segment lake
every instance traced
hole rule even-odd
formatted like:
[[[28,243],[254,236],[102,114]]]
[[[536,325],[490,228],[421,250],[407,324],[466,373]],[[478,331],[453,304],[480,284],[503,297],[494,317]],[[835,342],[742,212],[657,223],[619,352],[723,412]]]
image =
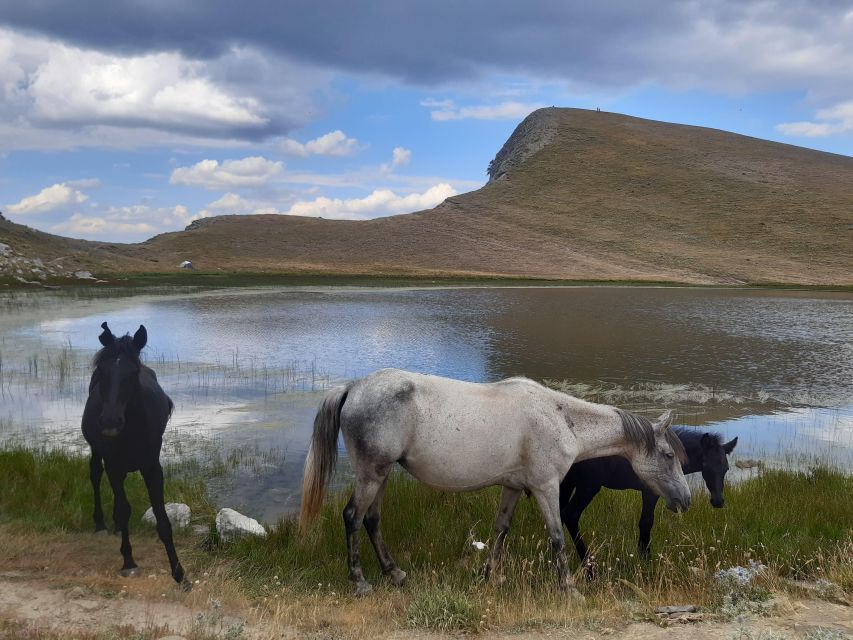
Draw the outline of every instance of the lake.
[[[678,423],[699,426],[740,438],[736,455],[764,459],[770,464],[807,466],[818,461],[853,469],[853,293],[630,287],[337,288],[295,287],[204,290],[155,289],[136,291],[117,289],[0,293],[0,437],[2,441],[86,451],[79,424],[100,323],[107,319],[114,333],[133,332],[141,322],[148,328],[149,344],[143,355],[177,405],[168,429],[165,456],[171,460],[214,458],[233,470],[211,481],[215,501],[271,522],[297,507],[302,466],[315,410],[324,389],[387,365],[474,381],[492,381],[521,374],[588,399],[651,414],[675,407]]]

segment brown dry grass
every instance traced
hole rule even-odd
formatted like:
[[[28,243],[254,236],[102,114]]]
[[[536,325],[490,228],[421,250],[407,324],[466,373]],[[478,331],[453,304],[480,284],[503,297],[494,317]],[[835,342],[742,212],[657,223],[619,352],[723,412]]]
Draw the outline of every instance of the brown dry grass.
[[[508,172],[507,176],[476,191],[451,198],[434,210],[369,221],[340,221],[284,216],[224,216],[203,221],[196,229],[161,235],[137,245],[70,242],[24,231],[11,223],[0,223],[0,241],[28,242],[34,252],[52,259],[64,252],[99,272],[169,272],[183,259],[192,259],[199,270],[306,274],[438,277],[511,277],[581,280],[640,280],[697,283],[778,283],[820,285],[853,285],[851,218],[853,207],[853,159],[709,129],[656,122],[614,114],[571,109],[548,109],[533,115],[555,129],[550,143]]]

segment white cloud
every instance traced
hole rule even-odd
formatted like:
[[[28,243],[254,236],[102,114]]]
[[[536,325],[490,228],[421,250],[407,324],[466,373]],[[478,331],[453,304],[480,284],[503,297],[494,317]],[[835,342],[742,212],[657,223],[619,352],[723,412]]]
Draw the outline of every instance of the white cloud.
[[[6,205],[10,213],[23,215],[44,213],[68,205],[84,203],[88,198],[85,194],[71,187],[69,183],[58,183],[42,189],[38,194],[22,198],[18,203]]]
[[[228,192],[215,201],[208,204],[207,207],[216,210],[227,210],[233,212],[240,212],[248,210],[252,205],[237,194]]]
[[[30,77],[27,93],[32,100],[33,112],[36,119],[53,123],[105,124],[109,123],[160,128],[177,127],[195,129],[208,129],[241,127],[261,128],[268,122],[258,101],[253,98],[235,95],[212,81],[207,75],[203,63],[185,59],[180,54],[168,52],[125,57],[58,44],[51,47],[48,58],[42,62]]]
[[[110,207],[100,215],[93,214],[88,215],[77,212],[64,222],[57,223],[50,227],[50,232],[79,237],[127,241],[142,240],[155,234],[182,228],[194,220],[205,216],[206,212],[192,214],[183,204],[172,207],[150,207],[145,204],[119,207]]]
[[[303,144],[295,140],[288,138],[283,140],[280,146],[281,150],[288,154],[303,157],[312,155],[345,156],[351,155],[356,152],[358,145],[357,139],[348,137],[340,130],[335,130]]]
[[[289,215],[310,216],[338,219],[366,219],[417,211],[434,207],[457,193],[448,183],[442,183],[433,186],[422,193],[414,193],[402,196],[387,189],[376,190],[364,198],[342,199],[333,199],[325,197],[319,197],[312,201],[300,201],[291,206],[289,210],[281,212]]]
[[[411,150],[401,147],[395,147],[392,152],[392,161],[389,163],[383,163],[379,168],[380,174],[386,175],[391,173],[395,168],[406,165],[410,163],[412,154]]]
[[[456,107],[452,100],[434,100],[430,99],[422,101],[421,105],[431,109],[431,119],[435,121],[445,121],[469,119],[484,120],[521,120],[535,110],[546,105],[508,101],[493,105],[481,105],[461,107]]]
[[[237,160],[225,160],[221,164],[215,160],[205,159],[192,166],[176,168],[172,173],[170,179],[170,184],[177,184],[202,187],[206,189],[217,190],[238,187],[260,187],[282,172],[284,166],[280,161],[275,162],[259,156],[253,156]]]
[[[796,136],[817,137],[853,132],[853,100],[841,103],[829,108],[821,109],[816,112],[817,122],[805,121],[778,124],[776,129],[786,135]]]
[[[19,149],[63,149],[81,147],[118,147],[133,148],[178,143],[224,146],[255,141],[301,126],[317,116],[316,89],[327,85],[331,73],[244,46],[233,46],[215,58],[193,59],[171,49],[132,55],[106,52],[65,44],[61,40],[0,28],[0,152]]]

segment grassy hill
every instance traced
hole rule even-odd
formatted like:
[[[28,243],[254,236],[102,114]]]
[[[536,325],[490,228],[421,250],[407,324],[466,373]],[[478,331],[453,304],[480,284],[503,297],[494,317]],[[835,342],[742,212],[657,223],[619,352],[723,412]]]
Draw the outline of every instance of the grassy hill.
[[[490,181],[479,190],[451,198],[432,210],[368,221],[342,221],[270,215],[216,217],[198,221],[182,232],[163,234],[136,245],[84,243],[33,232],[29,240],[36,252],[40,241],[53,252],[68,251],[94,272],[171,272],[182,259],[192,260],[198,270],[350,275],[546,278],[550,279],[675,281],[690,283],[778,283],[824,285],[853,285],[853,158],[805,149],[710,129],[657,122],[602,112],[552,108],[536,111],[521,123],[490,165]],[[0,222],[0,241],[14,244],[5,238],[10,222]]]

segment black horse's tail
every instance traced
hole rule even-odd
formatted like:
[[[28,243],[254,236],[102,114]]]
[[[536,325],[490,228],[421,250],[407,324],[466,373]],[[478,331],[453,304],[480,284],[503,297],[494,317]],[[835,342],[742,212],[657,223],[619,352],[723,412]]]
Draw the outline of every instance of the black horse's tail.
[[[325,497],[326,486],[334,471],[337,458],[337,441],[340,428],[340,416],[342,407],[347,397],[349,387],[345,387],[329,393],[322,402],[315,417],[313,434],[306,460],[303,479],[303,490],[299,521],[299,526],[302,533],[308,532],[319,514]]]

